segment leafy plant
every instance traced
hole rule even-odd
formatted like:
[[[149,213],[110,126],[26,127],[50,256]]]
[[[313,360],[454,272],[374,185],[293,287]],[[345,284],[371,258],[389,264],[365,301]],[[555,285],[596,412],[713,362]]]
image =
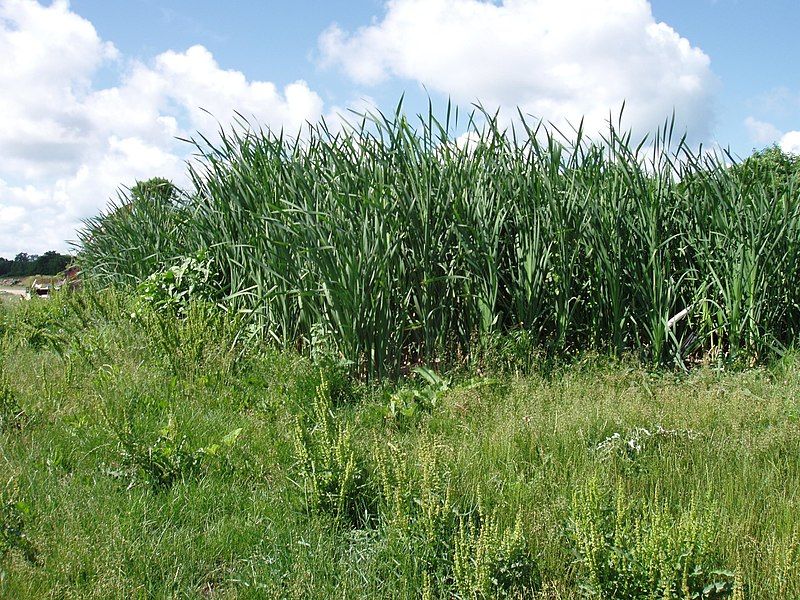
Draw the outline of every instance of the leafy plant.
[[[637,511],[628,501],[621,486],[612,496],[599,490],[597,480],[593,480],[574,496],[569,534],[574,546],[582,589],[587,597],[609,599],[715,599],[729,597],[734,589],[734,573],[714,567],[712,550],[714,537],[708,516],[701,513],[695,505],[676,515],[657,497],[644,503]]]
[[[130,488],[140,483],[156,490],[165,489],[200,473],[210,458],[218,456],[221,450],[227,450],[233,446],[241,433],[241,428],[233,430],[221,438],[219,442],[205,447],[192,448],[185,435],[180,435],[174,420],[170,420],[151,444],[144,443],[133,433],[129,427],[117,433],[120,448],[121,462],[121,469],[108,471],[112,476],[128,478]]]
[[[162,271],[154,272],[137,286],[137,301],[157,312],[184,318],[187,314],[191,302],[214,302],[216,295],[214,288],[216,279],[212,260],[201,251],[196,257],[184,257],[176,264]]]
[[[425,383],[420,387],[404,387],[392,394],[390,398],[386,417],[393,422],[399,428],[403,429],[417,422],[422,414],[429,413],[437,405],[442,394],[450,388],[450,383],[431,370],[423,367],[415,367],[412,371]]]
[[[199,300],[192,300],[182,310],[183,318],[178,318],[170,313],[166,313],[140,306],[136,315],[136,321],[144,328],[146,341],[153,352],[167,363],[173,374],[190,379],[199,373],[210,370],[217,372],[226,372],[233,368],[235,360],[243,355],[246,350],[239,335],[237,318],[222,311],[215,305]]]
[[[150,275],[173,263],[180,256],[193,256],[197,249],[187,252],[188,214],[184,195],[170,182],[162,178],[155,178],[142,182],[138,182],[129,189],[122,189],[102,213],[85,221],[85,227],[78,233],[80,250],[78,262],[89,285],[105,287],[113,284],[133,287]]]
[[[462,518],[454,546],[453,567],[455,583],[461,598],[482,598],[523,597],[532,593],[539,584],[539,575],[536,562],[530,553],[523,531],[521,517],[518,512],[513,528],[502,528],[496,513],[486,513],[480,508],[476,519]]]
[[[315,396],[310,417],[298,416],[295,422],[295,459],[297,471],[302,479],[306,506],[310,510],[329,514],[345,523],[353,525],[363,524],[368,517],[369,502],[365,500],[366,473],[356,453],[349,426],[335,423],[329,385],[324,375]]]
[[[9,553],[15,550],[19,551],[26,560],[33,563],[37,562],[37,552],[36,548],[25,532],[25,518],[30,512],[29,506],[20,499],[19,488],[13,479],[7,481],[0,490],[0,566]],[[2,580],[2,571],[0,571],[0,580]]]
[[[426,441],[411,455],[390,444],[376,451],[376,481],[378,489],[379,524],[386,537],[387,560],[400,562],[400,569],[420,587],[426,586],[432,593],[444,588],[452,581],[454,545],[459,523],[458,509],[453,496],[450,470],[441,458],[442,449]]]

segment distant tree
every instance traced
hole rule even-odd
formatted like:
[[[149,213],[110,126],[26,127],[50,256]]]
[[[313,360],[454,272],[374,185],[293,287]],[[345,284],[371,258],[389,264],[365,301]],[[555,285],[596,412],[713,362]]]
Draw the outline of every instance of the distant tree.
[[[776,144],[755,152],[745,160],[733,167],[734,171],[740,176],[743,183],[747,185],[757,182],[764,182],[774,186],[777,191],[782,192],[787,191],[793,178],[800,177],[800,156],[794,155],[785,152]]]
[[[72,260],[70,255],[61,254],[55,251],[49,251],[40,256],[28,254],[24,252],[17,254],[13,261],[8,259],[0,258],[0,276],[24,277],[31,275],[55,275],[63,271]]]
[[[703,188],[707,189],[733,181],[740,192],[746,194],[754,190],[766,191],[769,196],[776,198],[782,197],[788,192],[792,192],[797,196],[800,191],[800,156],[784,152],[779,146],[775,145],[755,151],[749,157],[733,164],[728,169],[699,169],[686,175],[679,184],[679,188],[684,190],[691,195],[702,193]]]
[[[54,275],[64,270],[71,260],[71,257],[67,255],[62,255],[54,251],[49,251],[42,255],[36,258],[33,270],[35,274]]]

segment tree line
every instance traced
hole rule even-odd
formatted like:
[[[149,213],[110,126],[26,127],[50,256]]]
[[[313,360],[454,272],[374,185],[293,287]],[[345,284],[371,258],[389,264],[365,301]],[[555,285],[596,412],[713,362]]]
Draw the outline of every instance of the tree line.
[[[55,275],[63,271],[69,263],[74,259],[71,255],[63,254],[51,250],[41,255],[30,255],[24,252],[17,254],[13,260],[0,257],[0,276],[23,277],[33,275]]]

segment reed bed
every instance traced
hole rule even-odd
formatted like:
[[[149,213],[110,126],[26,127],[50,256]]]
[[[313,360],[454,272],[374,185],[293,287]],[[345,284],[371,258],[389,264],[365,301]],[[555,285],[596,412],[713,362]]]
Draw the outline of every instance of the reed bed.
[[[198,156],[189,165],[192,186],[183,200],[139,199],[140,208],[121,209],[135,202],[123,201],[86,224],[79,241],[83,269],[101,285],[135,282],[188,256],[202,256],[213,266],[221,307],[243,315],[249,331],[285,347],[307,348],[322,339],[357,372],[367,376],[397,376],[419,362],[468,360],[499,335],[523,334],[531,346],[559,357],[587,349],[618,354],[632,352],[653,363],[684,365],[711,357],[752,362],[780,353],[793,344],[800,324],[800,206],[797,175],[782,176],[755,160],[737,164],[728,155],[693,149],[673,133],[670,119],[657,133],[639,142],[610,124],[606,133],[591,140],[579,126],[568,132],[518,116],[509,127],[496,115],[479,111],[464,118],[450,105],[440,118],[434,110],[410,120],[399,105],[395,112],[356,115],[342,126],[311,124],[296,138],[241,122],[212,140],[201,137],[194,141]]]

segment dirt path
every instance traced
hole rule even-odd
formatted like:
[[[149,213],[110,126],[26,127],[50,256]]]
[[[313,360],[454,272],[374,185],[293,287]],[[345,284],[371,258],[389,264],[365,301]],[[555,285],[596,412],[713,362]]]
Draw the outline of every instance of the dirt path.
[[[25,288],[17,287],[0,286],[0,294],[4,293],[8,294],[22,296],[20,297],[26,298],[29,296]]]

